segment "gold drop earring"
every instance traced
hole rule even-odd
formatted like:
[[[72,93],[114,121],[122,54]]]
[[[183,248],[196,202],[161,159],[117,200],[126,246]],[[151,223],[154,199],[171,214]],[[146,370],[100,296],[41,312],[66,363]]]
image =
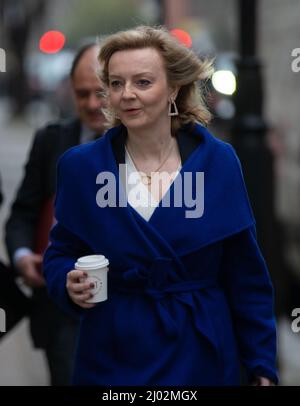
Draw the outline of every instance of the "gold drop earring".
[[[169,105],[168,116],[172,117],[173,116],[177,116],[179,114],[178,111],[177,106],[175,102],[176,101],[171,99],[171,101],[169,101]]]

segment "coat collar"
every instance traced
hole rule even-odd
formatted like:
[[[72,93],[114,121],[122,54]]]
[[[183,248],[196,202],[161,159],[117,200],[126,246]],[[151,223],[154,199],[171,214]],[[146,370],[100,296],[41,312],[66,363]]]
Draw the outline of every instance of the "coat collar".
[[[95,252],[102,251],[109,256],[113,255],[114,241],[122,241],[126,246],[125,257],[171,257],[176,258],[223,239],[241,231],[253,225],[254,221],[243,179],[239,162],[231,146],[215,138],[202,126],[198,125],[193,128],[194,136],[201,138],[201,142],[184,163],[180,171],[182,175],[190,173],[194,176],[200,172],[204,172],[204,211],[200,217],[187,218],[187,210],[193,209],[185,203],[180,207],[173,207],[172,194],[177,178],[163,199],[147,223],[131,206],[127,204],[125,191],[120,179],[118,166],[114,154],[111,140],[120,132],[121,128],[115,128],[95,142],[76,147],[68,152],[63,158],[58,169],[59,185],[56,202],[56,212],[58,221],[68,229],[73,231],[91,246]],[[102,186],[95,181],[98,175],[105,172],[110,174],[115,183],[117,207],[99,207],[96,196]],[[170,198],[170,207],[165,207],[165,200]],[[123,258],[121,251],[118,258]],[[119,202],[126,205],[120,207]]]
[[[184,164],[189,157],[200,144],[202,141],[202,137],[192,131],[192,126],[186,126],[185,128],[177,132],[176,137],[178,145],[181,158],[181,162]],[[123,126],[119,126],[117,131],[112,134],[111,139],[111,143],[115,159],[118,165],[125,163],[125,147],[127,136],[127,129]]]
[[[177,135],[181,153],[186,154],[180,173],[183,176],[177,178],[154,212],[148,223],[128,204],[127,209],[135,219],[139,226],[147,229],[151,228],[152,232],[169,243],[178,252],[183,254],[206,245],[210,244],[239,232],[255,223],[247,194],[239,161],[232,147],[228,144],[215,138],[201,125],[190,125],[181,129]],[[204,174],[204,212],[199,218],[187,218],[187,213],[191,209],[184,203],[182,207],[172,207],[172,197],[176,183],[182,180],[185,185],[185,173],[195,174],[196,172]],[[110,130],[104,140],[107,163],[109,163],[119,182],[118,169],[114,153],[113,138],[117,140],[125,129],[121,127]],[[164,207],[166,199],[170,199],[171,207]],[[122,143],[120,143],[119,152],[124,145],[124,134]],[[192,140],[197,139],[197,144]]]

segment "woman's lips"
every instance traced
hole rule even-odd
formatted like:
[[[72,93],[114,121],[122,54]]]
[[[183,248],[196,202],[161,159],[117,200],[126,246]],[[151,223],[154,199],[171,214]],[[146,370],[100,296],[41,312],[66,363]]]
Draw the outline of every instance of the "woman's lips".
[[[136,115],[142,110],[139,108],[134,108],[132,109],[128,109],[122,111],[127,115]]]

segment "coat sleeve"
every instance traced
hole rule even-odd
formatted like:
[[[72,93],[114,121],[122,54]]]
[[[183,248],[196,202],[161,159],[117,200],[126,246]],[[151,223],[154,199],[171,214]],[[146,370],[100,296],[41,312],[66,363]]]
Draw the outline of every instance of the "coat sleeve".
[[[58,222],[51,231],[50,236],[50,244],[44,255],[43,272],[46,280],[48,292],[51,298],[65,311],[74,316],[80,316],[84,310],[73,302],[70,298],[67,291],[66,286],[67,273],[73,269],[77,258],[83,256],[91,254],[89,247],[76,236],[65,228]]]
[[[222,277],[226,294],[231,311],[241,359],[251,382],[255,376],[263,376],[268,378],[277,384],[278,380],[276,370],[276,331],[274,311],[274,302],[273,289],[267,268],[257,243],[255,227],[251,226],[245,230],[228,238],[224,242],[224,247]]]
[[[55,204],[55,215],[57,222],[50,232],[50,244],[45,252],[43,266],[43,271],[46,282],[49,295],[58,305],[66,311],[74,315],[80,315],[84,310],[70,299],[66,287],[66,283],[67,273],[72,270],[78,257],[89,255],[94,253],[90,247],[79,235],[73,228],[69,227],[65,224],[65,219],[68,215],[72,219],[74,225],[74,214],[72,210],[73,202],[73,196],[70,192],[73,188],[71,168],[74,167],[68,163],[68,159],[64,159],[70,155],[66,152],[59,161],[57,169],[57,186]]]

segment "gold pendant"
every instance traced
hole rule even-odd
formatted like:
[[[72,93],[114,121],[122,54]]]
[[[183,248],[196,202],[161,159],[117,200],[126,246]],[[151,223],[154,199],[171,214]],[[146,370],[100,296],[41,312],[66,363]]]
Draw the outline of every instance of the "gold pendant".
[[[142,180],[144,184],[145,185],[147,186],[151,184],[151,176],[147,175],[144,175],[142,179]]]

